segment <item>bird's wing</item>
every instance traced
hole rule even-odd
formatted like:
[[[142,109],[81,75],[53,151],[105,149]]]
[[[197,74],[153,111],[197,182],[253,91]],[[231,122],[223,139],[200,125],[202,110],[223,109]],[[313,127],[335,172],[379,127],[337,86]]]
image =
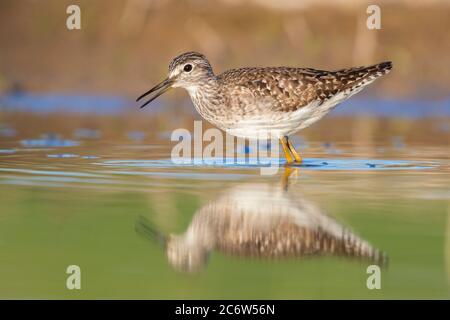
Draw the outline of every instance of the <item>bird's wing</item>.
[[[255,98],[270,102],[271,107],[279,111],[294,111],[307,105],[315,101],[323,102],[337,94],[346,91],[349,93],[371,82],[380,76],[386,74],[392,67],[391,62],[386,62],[368,67],[361,67],[331,71],[318,70],[309,68],[290,68],[286,67],[266,68],[245,68],[229,70],[219,76],[219,81],[228,86],[230,94],[244,90],[248,90]]]

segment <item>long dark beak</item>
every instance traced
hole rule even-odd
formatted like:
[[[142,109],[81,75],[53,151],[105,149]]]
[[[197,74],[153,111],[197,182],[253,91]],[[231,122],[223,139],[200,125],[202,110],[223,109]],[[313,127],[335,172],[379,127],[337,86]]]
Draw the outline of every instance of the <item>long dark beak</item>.
[[[166,237],[156,229],[152,223],[147,219],[141,215],[136,219],[135,227],[135,231],[139,234],[148,239],[156,242],[164,247],[166,243]]]
[[[163,81],[154,87],[137,98],[137,102],[148,95],[151,95],[150,99],[139,108],[143,108],[155,99],[171,88],[172,85],[174,81],[168,78]]]

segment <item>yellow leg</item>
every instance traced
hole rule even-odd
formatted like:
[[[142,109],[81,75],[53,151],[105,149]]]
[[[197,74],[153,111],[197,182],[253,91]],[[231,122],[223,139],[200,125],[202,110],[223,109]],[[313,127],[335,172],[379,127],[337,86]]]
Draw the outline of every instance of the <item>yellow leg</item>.
[[[303,162],[302,161],[302,159],[300,155],[295,149],[291,142],[289,141],[287,137],[286,138],[286,142],[287,140],[288,147],[294,157],[296,162],[299,163]]]
[[[286,192],[288,189],[290,176],[294,173],[297,175],[298,173],[298,169],[296,168],[289,167],[285,167],[285,170],[282,176],[281,181],[283,188]]]
[[[286,159],[288,164],[290,164],[294,161],[290,153],[290,150],[287,144],[287,138],[285,137],[280,139],[280,142],[282,146],[285,156]]]

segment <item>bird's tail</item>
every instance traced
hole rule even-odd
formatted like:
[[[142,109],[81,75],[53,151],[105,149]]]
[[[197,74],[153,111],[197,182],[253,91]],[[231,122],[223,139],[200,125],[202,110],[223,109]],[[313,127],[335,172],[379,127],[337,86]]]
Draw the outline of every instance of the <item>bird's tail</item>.
[[[387,267],[389,260],[387,253],[374,247],[368,242],[362,239],[348,230],[344,229],[342,237],[343,241],[343,249],[346,253],[355,257],[359,257],[360,259],[365,260],[378,265],[381,267]]]
[[[387,61],[381,63],[365,67],[358,67],[346,69],[339,70],[334,72],[334,76],[342,83],[343,87],[341,90],[350,90],[351,92],[360,90],[367,85],[371,83],[376,79],[390,72],[392,68],[392,62]]]
[[[367,76],[373,77],[376,78],[386,74],[389,73],[393,66],[391,61],[387,61],[367,67],[361,69],[364,70]]]

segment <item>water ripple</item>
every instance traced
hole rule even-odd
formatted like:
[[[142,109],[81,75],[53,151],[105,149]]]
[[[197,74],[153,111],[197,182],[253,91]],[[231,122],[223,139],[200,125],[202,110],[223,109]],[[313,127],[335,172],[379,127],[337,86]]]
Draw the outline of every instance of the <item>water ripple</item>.
[[[293,166],[311,170],[346,170],[350,171],[371,170],[417,170],[434,168],[439,166],[439,162],[423,161],[393,160],[373,159],[336,159],[310,158],[304,160],[302,164]],[[155,160],[107,160],[96,164],[105,166],[118,167],[153,168],[169,168],[192,167],[216,167],[239,168],[255,168],[266,167],[270,164],[274,166],[278,165],[283,166],[285,162],[278,159],[268,159],[259,163],[246,161],[243,159],[236,161],[232,159],[219,160],[215,159],[189,159],[182,162],[174,162],[170,159],[159,159]]]

